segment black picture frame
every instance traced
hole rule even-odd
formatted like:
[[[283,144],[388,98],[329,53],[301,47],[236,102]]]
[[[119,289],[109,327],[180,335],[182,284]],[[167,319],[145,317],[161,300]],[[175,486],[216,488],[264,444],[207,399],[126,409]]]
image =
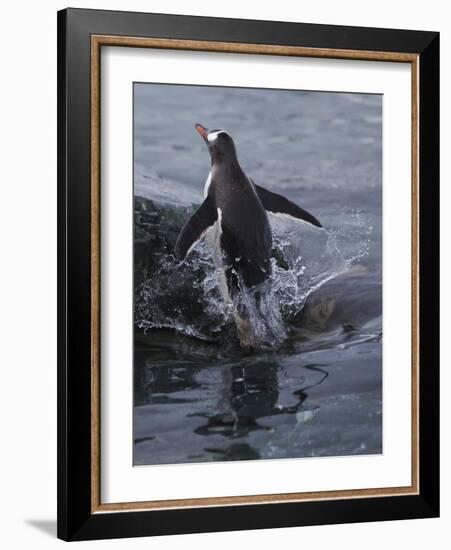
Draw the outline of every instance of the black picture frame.
[[[65,540],[79,540],[285,527],[294,526],[434,517],[439,516],[439,33],[431,32],[199,17],[77,9],[69,9],[58,12],[58,537]],[[415,495],[375,497],[179,509],[124,511],[93,513],[91,503],[92,472],[91,409],[91,362],[92,344],[91,321],[91,116],[91,35],[105,35],[294,46],[343,50],[408,53],[417,55],[419,63],[419,302],[419,492]]]

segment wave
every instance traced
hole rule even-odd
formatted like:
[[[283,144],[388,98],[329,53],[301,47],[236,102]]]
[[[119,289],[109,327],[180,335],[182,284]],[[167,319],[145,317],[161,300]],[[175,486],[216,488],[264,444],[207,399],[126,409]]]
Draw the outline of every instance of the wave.
[[[371,230],[359,212],[342,212],[342,222],[331,228],[321,231],[297,222],[282,220],[270,215],[273,237],[272,274],[271,280],[251,289],[242,289],[239,304],[229,302],[223,298],[220,291],[221,275],[215,266],[206,239],[197,244],[190,256],[184,262],[179,262],[170,251],[160,255],[153,269],[135,288],[135,320],[137,327],[147,332],[152,329],[170,329],[184,335],[207,341],[214,341],[226,345],[237,341],[236,318],[237,309],[244,310],[253,347],[264,349],[278,348],[290,335],[297,324],[309,297],[327,283],[348,273],[367,254],[371,237]]]

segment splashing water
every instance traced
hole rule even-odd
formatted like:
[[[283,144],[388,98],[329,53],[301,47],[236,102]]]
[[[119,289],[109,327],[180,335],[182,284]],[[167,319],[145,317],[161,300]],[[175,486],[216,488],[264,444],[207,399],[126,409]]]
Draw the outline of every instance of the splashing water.
[[[308,297],[328,281],[346,273],[356,261],[368,253],[371,231],[361,218],[358,212],[342,213],[346,218],[346,223],[332,229],[320,231],[308,228],[304,224],[271,218],[273,238],[272,278],[266,282],[251,289],[241,289],[237,303],[232,303],[224,299],[220,291],[221,275],[215,266],[207,243],[203,241],[197,244],[192,254],[183,262],[178,262],[171,253],[162,255],[155,269],[135,290],[135,320],[138,327],[145,330],[156,328],[170,328],[182,334],[204,340],[226,343],[237,340],[236,319],[238,310],[244,310],[249,332],[248,337],[253,347],[263,349],[278,348],[289,334],[292,324],[304,307]]]

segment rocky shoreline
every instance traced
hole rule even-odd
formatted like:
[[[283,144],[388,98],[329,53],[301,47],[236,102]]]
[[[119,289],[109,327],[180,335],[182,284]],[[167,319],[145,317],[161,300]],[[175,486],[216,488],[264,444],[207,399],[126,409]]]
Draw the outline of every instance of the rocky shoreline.
[[[188,216],[193,212],[196,207],[176,208],[155,203],[153,200],[138,196],[134,196],[134,274],[135,288],[139,286],[148,276],[154,272],[159,263],[159,259],[164,254],[172,254],[179,232]]]

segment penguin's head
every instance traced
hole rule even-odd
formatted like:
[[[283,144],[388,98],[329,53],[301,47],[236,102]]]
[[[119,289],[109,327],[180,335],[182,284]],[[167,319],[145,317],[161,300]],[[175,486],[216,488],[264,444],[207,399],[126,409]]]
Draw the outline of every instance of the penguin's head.
[[[236,149],[232,137],[224,130],[219,129],[209,130],[200,124],[196,124],[195,128],[202,137],[207,145],[209,151],[213,162],[224,160],[228,160],[232,161],[236,160]]]

